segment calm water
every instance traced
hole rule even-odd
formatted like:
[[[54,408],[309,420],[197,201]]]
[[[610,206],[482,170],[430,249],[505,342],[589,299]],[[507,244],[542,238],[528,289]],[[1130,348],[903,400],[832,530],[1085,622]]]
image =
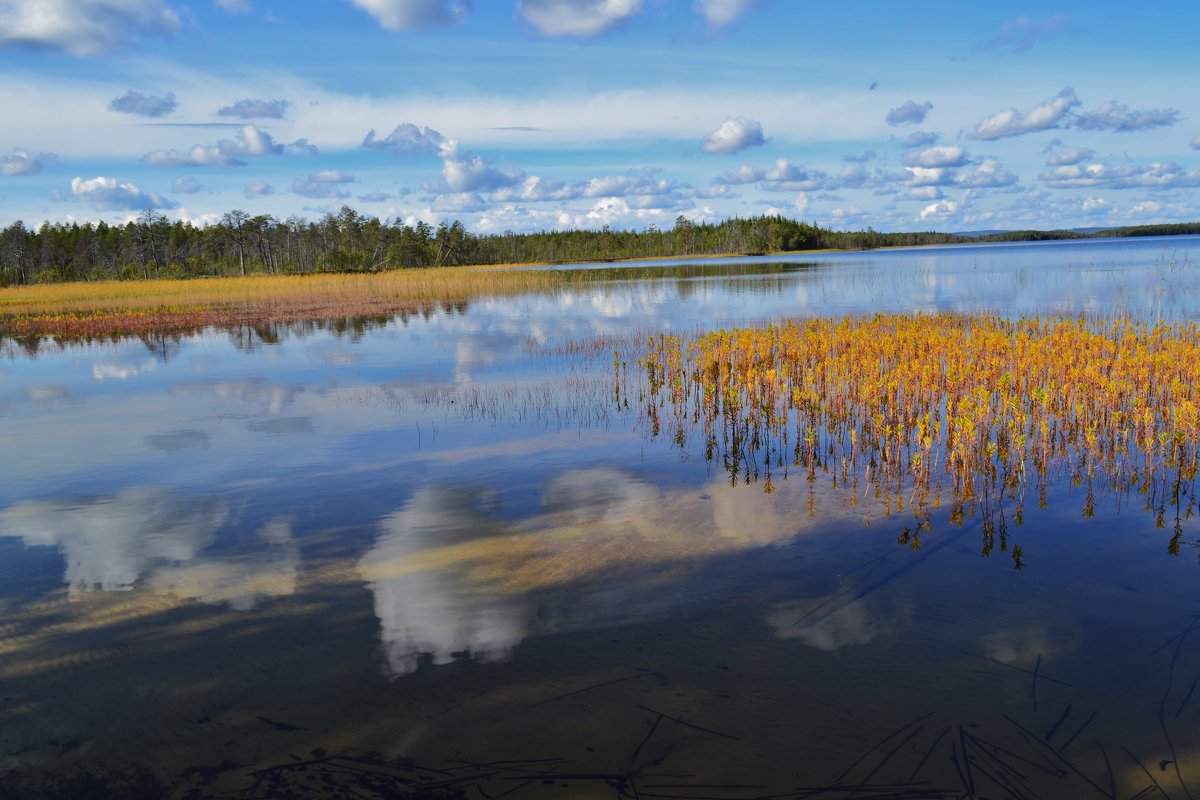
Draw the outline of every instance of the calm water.
[[[1023,570],[1005,552],[982,556],[979,521],[939,522],[917,551],[896,541],[903,525],[869,498],[849,509],[826,483],[799,480],[735,487],[701,450],[651,437],[636,413],[612,402],[612,353],[651,331],[688,331],[799,316],[946,310],[1200,320],[1200,237],[922,249],[739,262],[596,268],[597,283],[562,293],[492,300],[384,323],[209,332],[198,336],[26,351],[10,343],[0,379],[0,797],[72,792],[189,797],[981,797],[1200,797],[1200,524],[1186,517],[1177,553],[1140,499],[1101,494],[1095,517],[1083,516],[1084,490],[1064,482],[1009,535],[1024,548]]]

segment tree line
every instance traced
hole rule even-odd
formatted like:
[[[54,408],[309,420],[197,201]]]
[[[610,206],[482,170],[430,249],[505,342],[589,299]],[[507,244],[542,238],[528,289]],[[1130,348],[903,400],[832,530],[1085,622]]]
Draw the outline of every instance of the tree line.
[[[648,227],[642,230],[561,230],[530,233],[474,234],[458,221],[445,221],[437,226],[384,221],[347,207],[314,221],[294,217],[284,220],[238,211],[227,212],[216,224],[198,226],[148,210],[123,226],[100,223],[46,223],[34,230],[18,220],[0,232],[0,285],[76,281],[284,273],[375,271],[400,268],[513,263],[564,263],[694,255],[759,254],[829,248],[852,249],[1099,235],[1139,235],[1141,228],[1090,233],[1029,231],[973,236],[934,232],[890,233],[873,231],[838,231],[778,216],[727,219],[718,223],[693,222],[680,215],[671,228]],[[1147,235],[1200,232],[1200,223],[1184,225],[1146,226]]]

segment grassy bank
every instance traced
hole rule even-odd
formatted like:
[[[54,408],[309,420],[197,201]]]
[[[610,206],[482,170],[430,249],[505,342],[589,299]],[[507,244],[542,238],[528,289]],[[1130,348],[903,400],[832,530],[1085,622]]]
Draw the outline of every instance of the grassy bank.
[[[46,284],[6,289],[0,295],[0,336],[19,337],[97,338],[153,332],[176,332],[194,330],[210,325],[259,324],[411,312],[482,298],[548,290],[585,279],[568,271],[449,268],[443,267],[364,274],[334,274],[114,282]]]

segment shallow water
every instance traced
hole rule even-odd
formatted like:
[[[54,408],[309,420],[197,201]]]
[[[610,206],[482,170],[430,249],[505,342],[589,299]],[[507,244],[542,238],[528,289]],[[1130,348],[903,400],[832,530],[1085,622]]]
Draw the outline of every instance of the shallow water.
[[[905,524],[868,496],[854,509],[823,478],[737,486],[695,446],[657,439],[613,395],[612,355],[648,332],[695,330],[801,316],[947,310],[1193,321],[1200,317],[1200,237],[899,250],[745,262],[595,267],[597,283],[554,294],[490,300],[389,322],[210,332],[197,336],[8,351],[0,376],[0,772],[16,797],[94,781],[116,794],[406,797],[958,797],[1189,796],[1200,790],[1200,600],[1196,519],[1181,519],[1182,546],[1133,498],[1101,493],[1095,517],[1084,517],[1085,490],[1062,480],[1011,536],[1024,548],[1023,570],[1005,552],[982,556],[979,519],[952,526],[944,508],[917,550],[896,540]]]

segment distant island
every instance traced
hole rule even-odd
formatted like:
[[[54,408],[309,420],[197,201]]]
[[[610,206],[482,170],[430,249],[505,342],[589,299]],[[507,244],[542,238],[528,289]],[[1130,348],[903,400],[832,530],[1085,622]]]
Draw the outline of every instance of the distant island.
[[[994,231],[964,233],[922,232],[838,231],[778,216],[731,218],[718,223],[694,222],[680,215],[672,228],[570,230],[527,233],[476,234],[457,221],[439,224],[387,222],[345,207],[316,221],[294,218],[284,220],[238,211],[226,212],[217,223],[201,227],[148,210],[123,226],[98,223],[46,223],[34,230],[17,221],[0,231],[0,286],[82,281],[344,272],[376,272],[405,268],[468,265],[558,264],[619,261],[650,258],[757,255],[824,250],[862,250],[892,247],[1115,237],[1200,234],[1200,222],[1094,229]]]

